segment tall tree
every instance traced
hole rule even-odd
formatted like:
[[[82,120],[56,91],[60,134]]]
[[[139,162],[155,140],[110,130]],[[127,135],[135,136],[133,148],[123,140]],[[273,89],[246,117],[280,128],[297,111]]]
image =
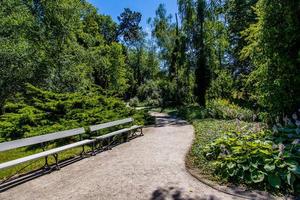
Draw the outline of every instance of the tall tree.
[[[200,106],[204,106],[205,108],[205,101],[206,91],[208,87],[209,81],[209,75],[210,77],[209,69],[207,61],[207,54],[205,45],[204,40],[204,26],[206,14],[205,15],[206,9],[206,1],[204,0],[198,0],[196,3],[196,29],[194,37],[194,42],[197,60],[196,59],[195,81],[195,86],[196,84],[195,90],[195,94],[197,97],[197,101]]]
[[[292,112],[299,108],[300,96],[300,45],[300,2],[292,0],[288,1],[274,0],[259,0],[255,8],[258,20],[257,23],[252,24],[243,34],[248,45],[243,48],[242,53],[242,58],[246,59],[250,59],[255,68],[248,78],[248,89],[252,91],[252,97],[257,100],[260,106],[273,114],[286,113]]]
[[[142,29],[140,25],[139,26],[141,19],[142,15],[138,12],[132,11],[128,8],[125,8],[123,14],[122,12],[120,16],[118,16],[119,24],[118,31],[118,35],[122,41],[123,40],[125,43],[129,43],[129,44],[134,42],[140,40],[141,36]]]
[[[188,68],[187,72],[189,72],[190,68],[194,69],[195,84],[194,93],[200,106],[205,106],[205,101],[206,91],[208,87],[210,75],[210,72],[208,64],[208,49],[206,46],[205,28],[205,24],[207,19],[207,8],[206,1],[202,0],[193,1],[193,0],[184,1],[178,0],[179,10],[183,27],[182,28],[188,40],[185,40],[186,48],[189,55],[189,59],[187,67]]]
[[[257,2],[257,0],[225,0],[224,7],[225,18],[227,26],[230,45],[228,49],[228,55],[230,56],[229,61],[231,71],[237,75],[242,74],[247,74],[251,72],[252,68],[251,64],[250,59],[240,59],[240,54],[242,49],[246,46],[246,42],[244,38],[241,34],[244,30],[248,28],[251,24],[256,22],[256,15],[253,9]]]

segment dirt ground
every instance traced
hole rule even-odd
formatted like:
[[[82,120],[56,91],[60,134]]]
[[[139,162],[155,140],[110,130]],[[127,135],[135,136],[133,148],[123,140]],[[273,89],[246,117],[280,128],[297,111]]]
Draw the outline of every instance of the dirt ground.
[[[146,128],[144,130],[145,135],[115,147],[113,149],[82,160],[62,168],[62,169],[40,177],[10,189],[0,194],[0,200],[16,199],[41,200],[45,199],[50,200],[58,199],[87,200],[91,199],[108,200],[140,200],[144,199],[153,200],[163,200],[167,199],[180,200],[194,200],[207,199],[211,200],[224,199],[238,199],[238,198],[219,192],[203,184],[194,178],[186,171],[185,164],[185,156],[192,143],[194,136],[194,131],[192,126],[187,124],[183,121],[172,118],[165,115],[156,113],[157,118],[157,122],[155,126]]]

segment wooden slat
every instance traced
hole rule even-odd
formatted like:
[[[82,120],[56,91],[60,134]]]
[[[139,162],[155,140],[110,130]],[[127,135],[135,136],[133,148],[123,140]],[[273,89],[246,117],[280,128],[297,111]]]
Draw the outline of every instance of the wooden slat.
[[[139,129],[143,127],[144,126],[137,125],[135,125],[127,129],[132,130]]]
[[[130,130],[127,128],[123,129],[117,131],[111,132],[111,133],[96,137],[93,139],[99,140],[108,138],[113,136],[118,135],[125,132],[127,132]]]
[[[77,135],[82,134],[85,132],[84,128],[78,128],[76,129],[68,130],[44,135],[38,136],[22,139],[12,141],[1,143],[0,144],[0,152],[3,151],[9,150],[21,147],[28,146],[45,142],[52,141],[58,139],[64,138]]]
[[[3,163],[0,164],[0,169],[4,169],[10,167],[26,162],[34,160],[41,158],[58,153],[62,151],[80,146],[91,143],[94,141],[92,140],[84,140],[79,142],[78,142],[67,145],[53,149],[39,153],[28,156],[14,160]]]
[[[107,128],[116,126],[128,123],[133,122],[133,118],[127,118],[125,119],[119,120],[111,122],[101,124],[97,125],[94,125],[89,127],[91,132],[97,131],[100,130]]]

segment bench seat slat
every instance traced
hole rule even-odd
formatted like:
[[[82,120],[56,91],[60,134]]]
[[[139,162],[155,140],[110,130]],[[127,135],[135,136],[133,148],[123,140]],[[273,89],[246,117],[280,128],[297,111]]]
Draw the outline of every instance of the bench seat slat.
[[[127,128],[125,128],[123,129],[109,133],[109,134],[102,135],[94,138],[94,139],[99,140],[108,138],[122,133],[127,132],[130,130]]]
[[[0,169],[4,169],[10,167],[29,161],[34,160],[41,158],[58,153],[65,150],[80,146],[91,143],[94,141],[87,139],[89,140],[85,140],[74,143],[60,147],[42,152],[28,156],[14,160],[3,163],[0,164]]]
[[[139,125],[135,125],[131,127],[130,126],[129,130],[133,130],[143,128],[143,126]]]
[[[135,125],[129,128],[126,128],[116,131],[103,135],[96,137],[94,137],[94,139],[99,140],[108,138],[122,133],[127,132],[131,130],[133,130],[138,129],[143,127],[144,126]]]
[[[128,123],[133,122],[133,118],[128,118],[124,119],[111,122],[101,124],[90,126],[90,131],[92,132],[107,128],[120,125]]]
[[[0,143],[0,152],[8,150],[15,149],[21,147],[28,146],[41,143],[55,140],[77,135],[85,133],[85,132],[84,128],[79,128],[70,130],[64,131],[62,131],[54,133],[38,136],[22,139],[6,142]]]

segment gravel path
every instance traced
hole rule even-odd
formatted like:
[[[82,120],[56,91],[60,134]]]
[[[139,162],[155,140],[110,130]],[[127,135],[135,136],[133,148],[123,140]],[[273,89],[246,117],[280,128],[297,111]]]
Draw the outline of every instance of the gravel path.
[[[168,199],[179,200],[208,199],[212,200],[221,199],[238,199],[219,192],[201,183],[190,175],[185,168],[185,156],[192,142],[194,136],[193,127],[182,121],[171,118],[165,115],[156,113],[157,119],[156,127],[150,127],[145,129],[145,135],[118,146],[110,150],[72,164],[52,173],[30,181],[8,190],[0,194],[0,200],[9,199],[48,200],[55,199],[90,200],[88,199],[111,200],[139,200],[143,199],[154,200],[163,200]]]

